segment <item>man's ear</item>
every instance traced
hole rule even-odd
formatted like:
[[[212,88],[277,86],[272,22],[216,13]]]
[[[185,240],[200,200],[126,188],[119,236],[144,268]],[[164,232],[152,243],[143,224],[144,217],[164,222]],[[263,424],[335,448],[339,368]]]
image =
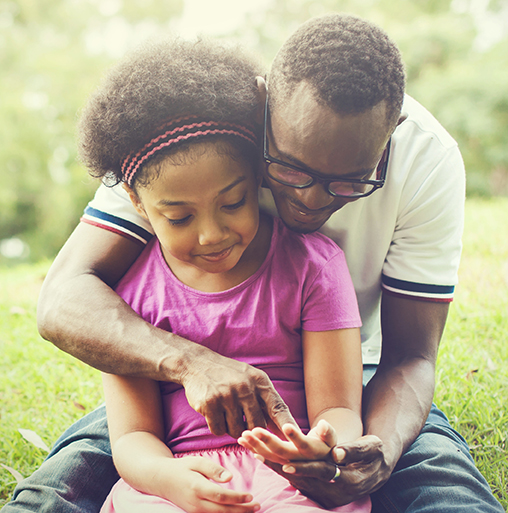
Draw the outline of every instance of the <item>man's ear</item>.
[[[266,99],[267,91],[266,82],[264,77],[258,76],[256,78],[256,83],[258,91],[258,107],[256,113],[255,119],[257,124],[262,125],[264,121],[264,108]]]
[[[139,197],[135,191],[126,183],[124,182],[122,185],[124,189],[128,194],[133,205],[136,210],[141,216],[147,220],[148,220],[148,217]]]
[[[397,123],[397,127],[398,126],[406,120],[408,116],[408,113],[406,112],[401,112],[399,119]]]
[[[263,174],[265,164],[263,159],[260,159],[260,160],[256,175],[256,179],[258,190],[261,186],[263,181],[264,176],[264,172]]]

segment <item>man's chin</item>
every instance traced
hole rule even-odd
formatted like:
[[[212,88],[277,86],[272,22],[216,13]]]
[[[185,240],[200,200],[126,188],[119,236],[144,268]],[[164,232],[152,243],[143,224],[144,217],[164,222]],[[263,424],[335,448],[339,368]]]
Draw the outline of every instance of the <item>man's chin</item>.
[[[282,195],[278,197],[274,195],[275,203],[279,216],[287,227],[291,230],[300,233],[311,233],[316,231],[324,225],[334,212],[344,205],[337,205],[338,208],[315,211],[310,211],[303,208],[301,209],[290,200]]]
[[[311,233],[317,231],[328,220],[329,216],[326,218],[319,221],[307,222],[300,222],[287,215],[280,215],[280,211],[279,213],[280,217],[285,226],[291,230],[298,233],[305,234]]]

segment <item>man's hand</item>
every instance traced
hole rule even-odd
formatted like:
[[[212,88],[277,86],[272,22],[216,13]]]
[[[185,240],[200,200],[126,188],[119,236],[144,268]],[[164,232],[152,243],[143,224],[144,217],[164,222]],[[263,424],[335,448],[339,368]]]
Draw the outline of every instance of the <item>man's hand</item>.
[[[307,436],[291,425],[284,426],[282,430],[289,441],[285,441],[262,429],[244,432],[238,442],[253,452],[268,466],[284,477],[305,495],[327,508],[340,506],[361,498],[371,493],[383,485],[391,473],[391,468],[387,465],[381,440],[375,436],[364,436],[354,441],[335,446],[337,436],[332,426],[322,419]]]
[[[351,442],[341,444],[333,449],[332,454],[337,467],[332,462],[320,461],[293,462],[283,465],[266,461],[265,464],[284,477],[303,494],[327,508],[337,507],[359,499],[379,489],[388,479],[392,470],[387,464],[381,440],[376,436],[368,435]],[[332,482],[338,468],[341,474]]]
[[[245,429],[252,429],[256,427],[265,427],[269,424],[274,424],[279,430],[285,424],[297,425],[285,403],[275,389],[271,381],[266,373],[245,363],[224,357],[207,349],[192,366],[190,371],[183,376],[182,381],[188,402],[193,409],[205,417],[210,431],[217,436],[227,433],[234,438],[239,438]]]

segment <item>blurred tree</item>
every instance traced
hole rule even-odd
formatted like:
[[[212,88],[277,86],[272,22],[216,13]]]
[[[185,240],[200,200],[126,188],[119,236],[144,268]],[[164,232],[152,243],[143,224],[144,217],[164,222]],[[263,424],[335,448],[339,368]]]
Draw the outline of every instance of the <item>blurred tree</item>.
[[[29,246],[31,260],[54,255],[78,221],[84,206],[98,185],[76,161],[75,127],[78,111],[106,68],[130,47],[151,36],[169,31],[174,18],[182,12],[184,0],[0,0],[0,180],[0,263],[6,259],[1,256],[1,240],[17,236]],[[232,35],[263,56],[267,68],[282,43],[299,25],[310,17],[334,11],[347,12],[368,18],[383,27],[400,46],[407,69],[407,90],[436,116],[458,141],[466,164],[469,194],[508,194],[508,0],[304,0],[272,0],[266,9],[249,15],[245,24]]]
[[[484,52],[472,52],[467,60],[456,60],[449,63],[445,73],[432,67],[424,70],[419,79],[412,86],[411,93],[436,114],[458,141],[466,164],[468,192],[472,194],[487,195],[508,195],[508,38]]]
[[[0,143],[0,240],[15,236],[20,238],[30,247],[30,258],[34,260],[55,254],[76,224],[85,205],[97,187],[97,182],[87,177],[86,171],[76,161],[75,127],[78,111],[106,68],[129,47],[154,34],[168,30],[170,20],[182,10],[183,0],[160,2],[152,0],[0,0]]]
[[[476,1],[472,0],[374,0],[274,0],[264,16],[251,16],[248,29],[237,33],[249,44],[259,46],[268,65],[283,42],[298,26],[310,17],[331,12],[347,12],[365,17],[383,27],[400,47],[407,69],[407,91],[431,111],[458,141],[466,164],[468,194],[508,194],[508,0]],[[497,42],[493,43],[489,30],[497,33]]]

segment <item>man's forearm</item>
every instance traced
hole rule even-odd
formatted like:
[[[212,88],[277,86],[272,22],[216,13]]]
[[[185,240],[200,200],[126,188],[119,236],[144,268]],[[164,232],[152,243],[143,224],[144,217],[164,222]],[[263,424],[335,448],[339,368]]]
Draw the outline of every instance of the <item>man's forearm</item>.
[[[43,291],[39,304],[39,330],[42,336],[53,343],[59,348],[101,371],[124,375],[140,376],[158,380],[169,380],[179,383],[189,361],[200,352],[206,352],[205,348],[155,327],[146,322],[140,317],[109,287],[93,274],[82,274],[60,284],[50,290]]]
[[[417,437],[426,420],[431,407],[434,392],[435,378],[435,366],[433,362],[424,358],[413,358],[402,361],[394,367],[380,365],[375,375],[365,388],[363,403],[363,411],[364,433],[368,435],[375,435],[383,441],[386,464],[392,470],[400,457]]]
[[[112,288],[122,277],[142,251],[142,247],[129,239],[112,232],[84,223],[79,223],[51,266],[40,293],[37,315],[38,326],[41,336],[75,357],[104,372],[144,377],[160,380],[170,380],[180,383],[182,374],[186,372],[187,363],[198,357],[199,352],[206,352],[205,348],[154,327],[139,317],[116,293]]]
[[[117,234],[81,222],[62,249],[50,269],[42,287],[37,314],[39,333],[58,347],[103,372],[175,382],[184,386],[189,405],[205,417],[213,434],[220,435],[227,432],[236,439],[247,428],[266,425],[266,415],[280,427],[287,423],[296,423],[265,372],[240,361],[225,357],[199,344],[155,327],[143,320],[111,288],[118,282],[139,255],[142,248],[130,240]]]

